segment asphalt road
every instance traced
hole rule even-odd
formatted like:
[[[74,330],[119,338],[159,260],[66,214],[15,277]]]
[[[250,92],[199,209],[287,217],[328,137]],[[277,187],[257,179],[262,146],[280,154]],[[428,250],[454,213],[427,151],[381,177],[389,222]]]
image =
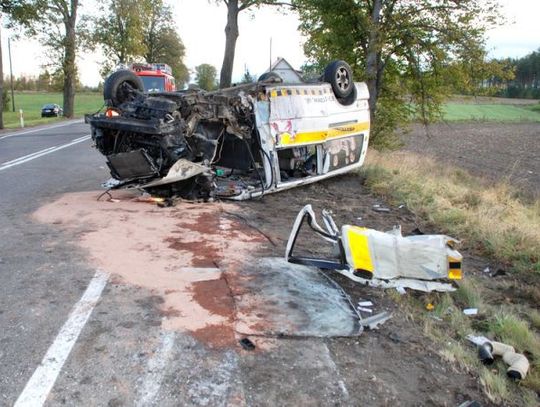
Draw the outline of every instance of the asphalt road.
[[[148,289],[120,283],[91,265],[88,253],[79,247],[77,231],[71,232],[33,220],[31,216],[37,209],[68,192],[95,191],[109,175],[102,156],[92,149],[88,126],[79,121],[12,134],[0,133],[0,406],[111,406],[342,405],[458,405],[470,393],[480,397],[467,376],[454,374],[420,341],[389,340],[389,336],[400,322],[398,317],[388,328],[351,338],[283,338],[272,340],[267,351],[242,351],[239,346],[220,348],[206,346],[189,333],[165,330],[162,323],[166,317],[160,308],[164,299]],[[403,320],[401,335],[412,329]],[[394,360],[388,357],[389,349],[400,358]],[[429,371],[430,385],[425,385],[425,371]],[[117,249],[112,242],[111,253]]]
[[[107,176],[102,160],[90,147],[91,143],[85,136],[89,135],[89,127],[79,120],[64,125],[0,134],[0,334],[0,405],[10,405],[14,403],[66,319],[73,305],[80,297],[93,273],[81,260],[81,253],[56,231],[29,219],[30,214],[42,204],[51,200],[60,193],[84,189],[96,189],[96,183]],[[62,246],[49,247],[48,242],[61,242]],[[82,136],[84,141],[68,145]]]
[[[30,217],[36,209],[64,193],[98,189],[101,182],[109,177],[102,156],[92,149],[88,126],[79,121],[62,126],[0,137],[0,406],[35,406],[47,405],[94,406],[146,405],[167,406],[190,405],[267,405],[281,399],[341,401],[348,397],[325,342],[304,340],[285,341],[279,352],[240,358],[235,350],[215,350],[203,347],[191,336],[163,330],[159,306],[161,299],[148,290],[107,280],[85,260],[88,254],[75,244],[76,236],[37,222]]]

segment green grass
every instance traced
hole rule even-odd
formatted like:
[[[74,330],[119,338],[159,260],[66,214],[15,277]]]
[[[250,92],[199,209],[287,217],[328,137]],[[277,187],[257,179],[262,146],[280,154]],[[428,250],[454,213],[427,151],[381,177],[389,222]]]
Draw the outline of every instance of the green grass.
[[[535,405],[534,394],[540,391],[540,336],[537,331],[540,321],[540,312],[525,312],[530,307],[537,308],[536,295],[540,273],[540,202],[521,201],[512,187],[504,183],[487,184],[462,170],[409,152],[378,152],[372,149],[362,173],[365,185],[374,193],[385,198],[393,205],[404,203],[414,213],[442,231],[462,240],[462,247],[495,259],[513,272],[512,278],[525,280],[514,290],[517,298],[523,298],[518,307],[499,300],[507,295],[503,287],[492,286],[483,279],[466,274],[464,279],[460,281],[458,290],[450,294],[431,293],[426,295],[409,296],[397,296],[397,300],[411,308],[407,313],[424,322],[424,334],[443,345],[442,354],[444,358],[478,375],[486,393],[492,401],[506,405]],[[466,335],[474,332],[509,344],[530,357],[531,367],[528,377],[517,385],[508,381],[504,374],[504,365],[493,372],[479,366],[474,357],[474,351],[465,339]],[[479,315],[473,318],[464,315],[462,310],[467,307],[478,307]],[[434,311],[426,312],[425,305],[429,302],[435,305]],[[530,294],[522,294],[530,289]]]
[[[10,104],[10,111],[4,112],[4,124],[5,128],[15,128],[20,127],[19,116],[19,109],[23,109],[25,126],[28,126],[56,122],[64,119],[62,118],[41,118],[41,108],[46,104],[50,103],[63,104],[63,98],[62,93],[32,92],[15,92],[15,112],[11,112],[11,101]],[[75,97],[75,116],[80,117],[86,113],[92,113],[98,110],[103,104],[103,97],[101,92],[88,92],[86,93],[77,93]]]
[[[448,103],[443,106],[444,118],[447,121],[482,121],[505,122],[540,122],[540,105],[525,106],[521,106],[501,104],[472,104]]]

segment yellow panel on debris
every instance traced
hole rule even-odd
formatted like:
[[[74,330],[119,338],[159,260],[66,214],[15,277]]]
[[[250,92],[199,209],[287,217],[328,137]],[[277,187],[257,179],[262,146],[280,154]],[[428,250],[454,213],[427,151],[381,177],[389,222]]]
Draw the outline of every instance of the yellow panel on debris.
[[[348,229],[347,234],[346,245],[348,242],[348,250],[350,250],[353,269],[358,270],[360,269],[374,273],[374,268],[369,248],[368,236],[366,236],[363,232],[366,228],[357,227],[353,226]]]

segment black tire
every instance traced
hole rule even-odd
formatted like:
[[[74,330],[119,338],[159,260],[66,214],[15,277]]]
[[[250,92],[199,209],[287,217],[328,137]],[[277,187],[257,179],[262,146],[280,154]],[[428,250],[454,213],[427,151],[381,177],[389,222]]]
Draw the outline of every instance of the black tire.
[[[269,72],[264,73],[258,78],[258,82],[259,82],[282,83],[283,81],[282,77],[276,72],[275,71],[271,71]]]
[[[127,101],[132,100],[137,92],[133,92],[132,90],[143,92],[144,88],[142,80],[130,70],[119,70],[110,75],[105,81],[104,86],[104,99],[110,106],[118,106]]]
[[[355,87],[350,66],[345,61],[337,60],[329,64],[326,68],[324,74],[324,81],[330,83],[336,98],[341,99],[345,99],[349,96]]]
[[[353,86],[353,88],[349,95],[345,98],[337,98],[338,102],[343,105],[346,106],[348,106],[354,103],[357,99],[357,91],[356,86]]]

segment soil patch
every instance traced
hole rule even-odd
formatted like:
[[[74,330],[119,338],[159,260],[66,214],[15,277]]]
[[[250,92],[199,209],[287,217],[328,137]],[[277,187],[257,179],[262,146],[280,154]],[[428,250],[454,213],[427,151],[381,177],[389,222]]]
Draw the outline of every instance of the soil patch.
[[[536,198],[540,197],[540,130],[540,123],[522,123],[516,124],[494,123],[440,123],[433,124],[426,128],[418,124],[412,126],[410,132],[402,136],[406,149],[417,153],[431,156],[470,171],[474,174],[486,177],[488,181],[508,181],[522,190],[525,194]]]

